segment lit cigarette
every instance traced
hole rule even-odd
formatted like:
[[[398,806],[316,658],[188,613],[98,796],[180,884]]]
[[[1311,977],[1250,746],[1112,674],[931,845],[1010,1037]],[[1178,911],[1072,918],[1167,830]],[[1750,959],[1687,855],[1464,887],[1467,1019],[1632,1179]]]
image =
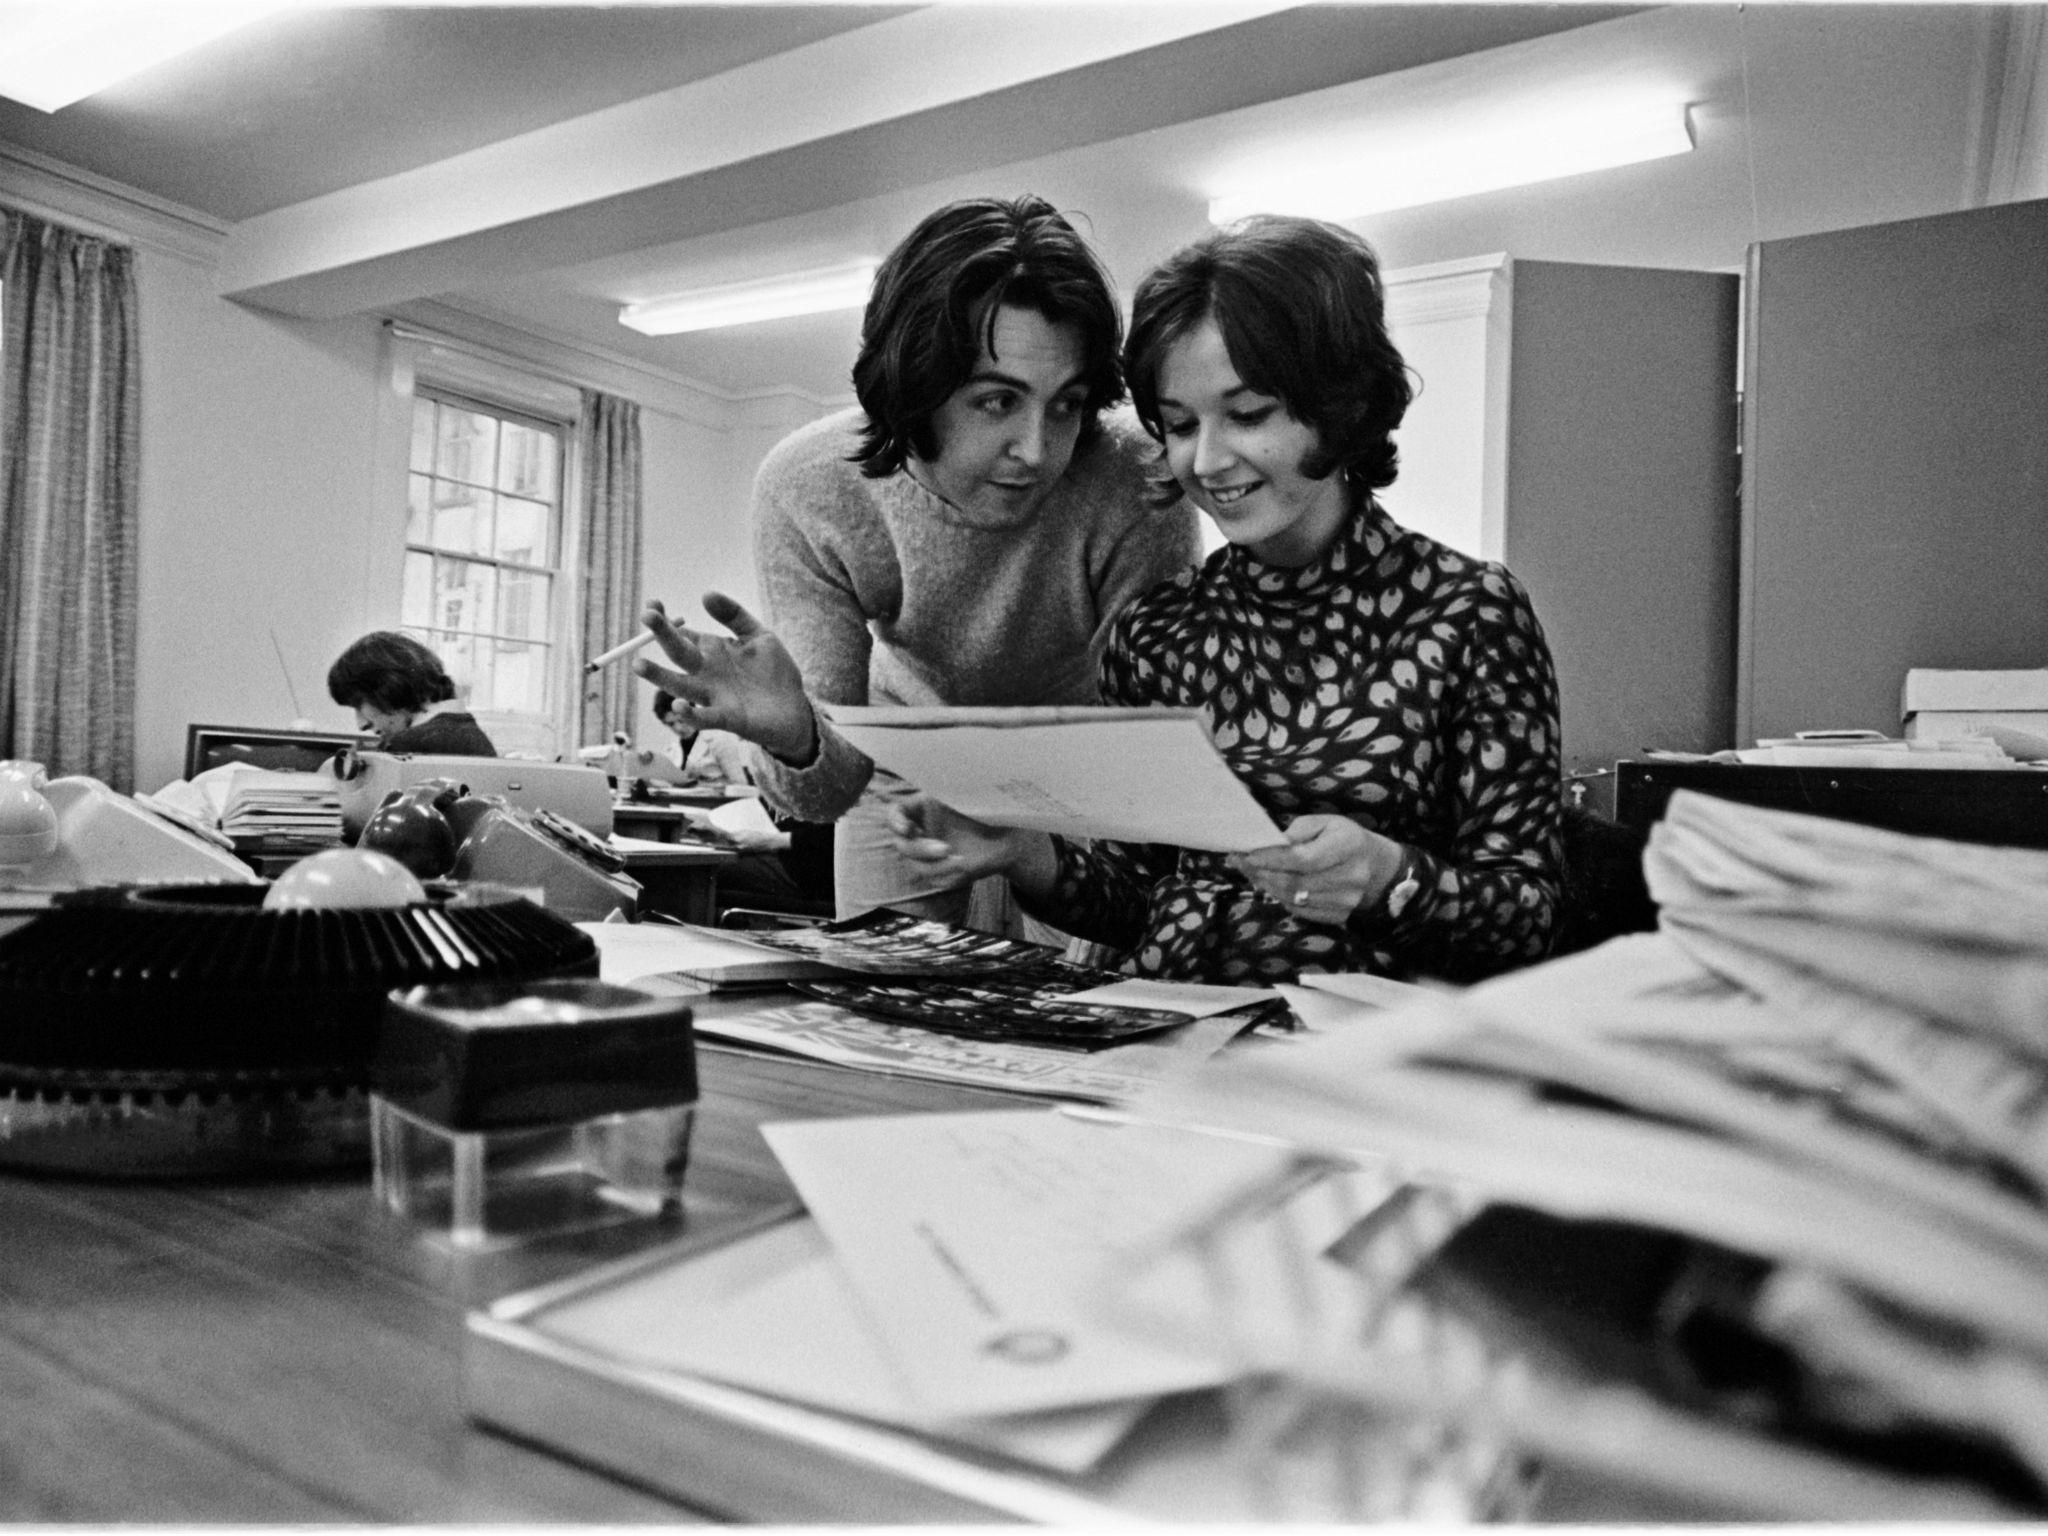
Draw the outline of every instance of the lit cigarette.
[[[624,641],[587,662],[584,669],[586,673],[595,672],[608,665],[631,655],[654,641],[656,637],[652,631],[644,630],[637,635]]]

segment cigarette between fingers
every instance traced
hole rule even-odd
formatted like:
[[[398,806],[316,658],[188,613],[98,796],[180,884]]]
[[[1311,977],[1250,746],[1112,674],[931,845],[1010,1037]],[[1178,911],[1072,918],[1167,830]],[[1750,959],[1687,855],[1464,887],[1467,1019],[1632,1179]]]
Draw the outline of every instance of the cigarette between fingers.
[[[633,654],[654,641],[656,637],[653,631],[644,630],[637,635],[622,642],[585,663],[585,672],[593,672]]]

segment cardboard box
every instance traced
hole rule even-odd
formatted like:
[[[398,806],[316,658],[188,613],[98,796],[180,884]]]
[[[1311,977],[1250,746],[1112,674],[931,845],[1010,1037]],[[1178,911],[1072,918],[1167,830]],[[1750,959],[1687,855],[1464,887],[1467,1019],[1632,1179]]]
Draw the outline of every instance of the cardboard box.
[[[1939,740],[1965,736],[1988,736],[2016,759],[2048,758],[2048,669],[2002,670],[1910,669],[1902,690],[1903,736],[1908,740]]]

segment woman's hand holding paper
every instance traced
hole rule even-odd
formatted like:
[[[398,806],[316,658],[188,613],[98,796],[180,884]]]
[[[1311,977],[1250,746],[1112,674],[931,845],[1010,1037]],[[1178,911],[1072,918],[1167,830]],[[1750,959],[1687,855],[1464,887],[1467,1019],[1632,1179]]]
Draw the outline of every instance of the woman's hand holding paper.
[[[714,591],[704,596],[705,612],[732,632],[728,637],[695,631],[673,623],[659,600],[648,600],[642,619],[674,666],[665,666],[642,657],[634,662],[634,673],[675,695],[678,713],[697,729],[721,729],[760,745],[786,762],[804,765],[816,755],[818,727],[800,670],[778,638],[737,601]]]
[[[1231,864],[1269,896],[1305,920],[1333,925],[1345,923],[1362,905],[1375,898],[1397,878],[1405,855],[1402,845],[1347,818],[1314,813],[1297,818],[1286,827],[1287,843],[1231,857]]]

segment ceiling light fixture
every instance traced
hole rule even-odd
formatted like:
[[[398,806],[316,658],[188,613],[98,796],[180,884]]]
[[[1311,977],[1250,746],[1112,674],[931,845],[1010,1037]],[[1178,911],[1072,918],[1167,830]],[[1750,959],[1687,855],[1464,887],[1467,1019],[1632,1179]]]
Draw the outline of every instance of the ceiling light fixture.
[[[620,323],[648,335],[667,335],[864,306],[878,265],[873,259],[856,262],[712,287],[627,305],[619,313]]]
[[[1546,110],[1519,121],[1498,120],[1483,128],[1424,135],[1386,135],[1344,164],[1216,196],[1209,205],[1209,222],[1221,226],[1253,213],[1287,213],[1327,219],[1345,219],[1551,180],[1688,152],[1694,147],[1687,107],[1683,103],[1633,101],[1604,106]]]
[[[33,0],[26,4],[0,4],[0,95],[51,113],[285,7],[279,0],[247,0],[243,3],[82,3],[78,0]]]

